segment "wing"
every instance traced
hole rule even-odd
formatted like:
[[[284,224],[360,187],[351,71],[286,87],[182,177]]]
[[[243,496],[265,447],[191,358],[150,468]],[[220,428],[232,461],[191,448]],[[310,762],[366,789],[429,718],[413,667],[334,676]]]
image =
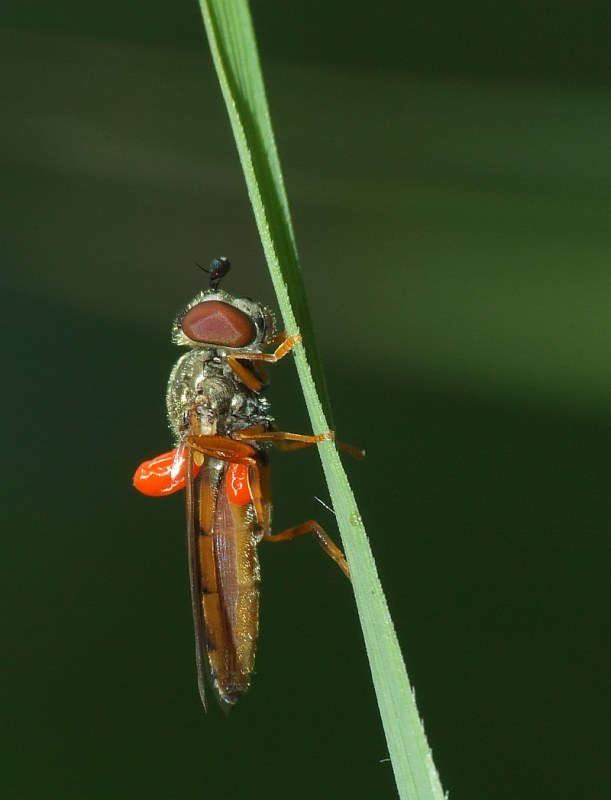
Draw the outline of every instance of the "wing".
[[[225,711],[234,705],[248,687],[253,668],[258,627],[259,569],[256,548],[258,526],[252,500],[247,497],[240,502],[232,501],[227,486],[230,463],[208,456],[198,476],[188,480],[189,489],[187,496],[189,565],[196,643],[196,660],[200,695],[205,706],[205,683],[209,683]]]
[[[195,639],[195,648],[198,688],[203,707],[207,710],[205,674],[207,666],[207,655],[206,640],[201,597],[201,587],[202,583],[198,543],[199,536],[198,523],[198,500],[196,496],[198,491],[193,475],[194,471],[193,455],[190,451],[187,461],[186,503],[188,560]]]

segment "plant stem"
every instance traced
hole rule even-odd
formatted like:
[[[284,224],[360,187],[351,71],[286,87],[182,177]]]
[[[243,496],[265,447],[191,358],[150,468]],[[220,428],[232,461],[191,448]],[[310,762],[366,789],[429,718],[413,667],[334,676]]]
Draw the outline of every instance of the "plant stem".
[[[288,204],[273,134],[251,18],[246,0],[200,0],[205,25],[219,81],[227,107],[257,225],[286,329],[289,334],[302,332],[303,345],[295,348],[295,360],[314,433],[329,430],[329,405],[309,313]],[[410,686],[395,631],[360,514],[333,442],[322,442],[319,450],[351,574],[353,588],[381,716],[400,798],[412,800],[441,800],[444,796]]]

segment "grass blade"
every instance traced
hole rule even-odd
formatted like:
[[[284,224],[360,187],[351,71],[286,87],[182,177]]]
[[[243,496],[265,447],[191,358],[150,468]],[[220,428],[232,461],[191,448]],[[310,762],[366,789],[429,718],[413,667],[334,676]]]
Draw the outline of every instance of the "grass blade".
[[[205,25],[222,92],[225,100],[263,247],[287,332],[301,331],[305,347],[295,347],[295,361],[314,432],[319,433],[329,429],[330,409],[310,318],[287,199],[274,139],[248,4],[245,0],[200,0]],[[386,739],[400,797],[411,800],[440,800],[444,796],[410,686],[396,635],[358,508],[334,445],[326,442],[319,445],[320,455],[352,576],[352,583]]]

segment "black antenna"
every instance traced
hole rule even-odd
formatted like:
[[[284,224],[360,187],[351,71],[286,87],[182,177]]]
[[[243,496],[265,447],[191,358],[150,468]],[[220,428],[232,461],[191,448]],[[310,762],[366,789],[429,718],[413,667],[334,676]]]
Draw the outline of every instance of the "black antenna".
[[[217,291],[220,282],[230,269],[230,261],[225,257],[221,257],[213,260],[210,265],[209,270],[196,263],[197,266],[209,275],[209,282],[208,291],[213,292]]]
[[[230,263],[228,259],[224,257],[216,258],[211,262],[209,272],[210,277],[209,280],[209,291],[216,291],[221,280],[228,272],[230,268]]]

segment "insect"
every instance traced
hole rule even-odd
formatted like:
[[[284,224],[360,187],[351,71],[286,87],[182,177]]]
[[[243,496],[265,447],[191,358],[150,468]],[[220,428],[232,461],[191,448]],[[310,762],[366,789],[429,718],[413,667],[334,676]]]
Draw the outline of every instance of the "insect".
[[[199,693],[206,708],[206,680],[224,709],[229,710],[247,690],[253,670],[258,629],[260,572],[256,547],[260,541],[281,542],[312,532],[324,550],[349,578],[349,569],[343,554],[316,521],[311,520],[276,535],[271,534],[270,472],[267,446],[272,443],[286,450],[299,449],[333,437],[332,431],[313,436],[277,431],[263,392],[268,383],[264,365],[282,360],[301,340],[299,335],[277,334],[272,313],[258,302],[230,295],[219,288],[219,283],[229,270],[229,261],[222,257],[211,262],[208,286],[180,313],[173,326],[173,343],[190,348],[173,367],[167,390],[168,417],[177,443],[174,450],[142,463],[134,475],[134,486],[145,495],[162,496],[186,489],[188,558],[196,644],[196,659]]]

